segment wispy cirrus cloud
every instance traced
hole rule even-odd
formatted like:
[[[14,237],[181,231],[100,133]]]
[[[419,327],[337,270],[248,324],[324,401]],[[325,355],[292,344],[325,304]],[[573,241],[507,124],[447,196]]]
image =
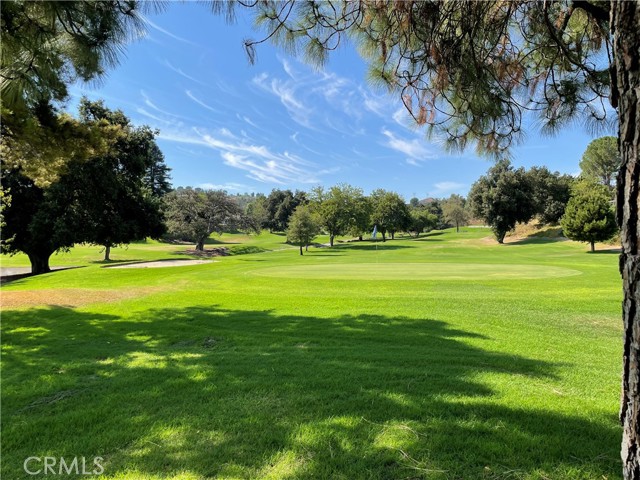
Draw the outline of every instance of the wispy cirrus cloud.
[[[150,20],[150,19],[143,15],[140,15],[140,17],[144,22],[147,25],[153,29],[180,42],[194,46],[199,47],[199,45],[189,40],[179,36],[161,27]]]
[[[192,128],[186,131],[164,130],[160,133],[159,138],[174,142],[208,147],[218,152],[226,165],[245,171],[248,178],[261,182],[282,184],[299,183],[313,184],[319,182],[318,175],[332,173],[330,169],[320,170],[316,164],[288,151],[280,152],[273,152],[269,147],[251,142],[247,137],[241,138],[224,128],[214,132],[206,132],[197,128]]]
[[[176,67],[167,60],[165,60],[164,65],[168,67],[171,70],[181,76],[185,78],[201,85],[206,86],[206,83],[186,73],[181,69],[177,67]]]
[[[259,88],[277,97],[286,109],[292,119],[297,123],[308,128],[314,128],[311,122],[311,109],[306,105],[297,96],[296,90],[300,88],[300,84],[298,84],[292,80],[283,80],[272,77],[265,73],[263,73],[253,78],[252,83]]]
[[[218,114],[224,113],[219,110],[212,107],[204,102],[198,98],[189,90],[185,90],[185,94],[193,101],[204,108]]]
[[[435,157],[435,154],[425,146],[424,142],[417,139],[408,140],[397,136],[389,130],[383,128],[382,133],[387,139],[383,145],[387,146],[387,147],[407,155],[406,162],[411,165],[418,166],[425,160]]]
[[[435,187],[429,192],[429,196],[434,197],[439,197],[448,196],[454,193],[463,193],[466,189],[467,185],[458,182],[450,181],[445,181],[443,182],[436,183],[432,186]]]
[[[366,116],[369,111],[386,118],[390,116],[388,101],[382,96],[378,96],[368,91],[352,80],[328,71],[315,71],[305,65],[285,59],[280,60],[285,77],[273,73],[269,74],[263,72],[252,79],[252,85],[278,98],[287,111],[291,119],[300,125],[315,131],[321,131],[329,128],[350,136],[363,134],[364,130],[359,124]]]

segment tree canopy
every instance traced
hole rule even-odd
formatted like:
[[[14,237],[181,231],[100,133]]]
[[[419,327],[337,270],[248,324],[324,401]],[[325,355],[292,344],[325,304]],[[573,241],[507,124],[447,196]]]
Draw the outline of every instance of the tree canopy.
[[[140,15],[140,9],[157,8],[153,3],[128,0],[96,1],[39,2],[20,0],[8,0],[1,3],[0,8],[2,15],[1,90],[3,107],[16,114],[22,114],[29,109],[35,111],[52,102],[64,100],[68,95],[68,86],[76,80],[89,81],[100,77],[107,69],[117,65],[124,44],[144,32],[144,23]]]
[[[306,59],[317,64],[325,64],[328,54],[349,38],[353,40],[362,55],[369,63],[369,78],[371,82],[399,92],[404,103],[418,124],[427,125],[431,134],[441,135],[451,148],[463,148],[474,141],[480,153],[501,153],[522,139],[523,118],[528,111],[536,115],[545,131],[553,131],[575,119],[598,123],[608,118],[604,102],[610,91],[609,65],[601,60],[603,56],[610,61],[609,6],[608,2],[533,2],[469,1],[447,2],[435,1],[383,2],[297,2],[290,0],[282,2],[253,2],[257,24],[264,28],[265,36],[290,51],[303,51]],[[245,42],[251,62],[255,59],[256,46],[264,40]],[[219,11],[232,7],[213,3],[214,10]]]
[[[335,236],[344,234],[348,231],[350,227],[356,227],[358,216],[362,214],[359,208],[364,197],[363,191],[360,189],[347,184],[342,184],[333,186],[326,190],[322,187],[314,188],[311,193],[311,204],[319,219],[322,225],[329,235],[330,239],[330,246],[334,245]]]
[[[589,144],[580,162],[580,167],[583,175],[599,182],[610,188],[614,187],[611,182],[615,182],[615,177],[620,167],[621,159],[618,150],[617,139],[614,137],[606,136],[594,140]]]
[[[567,205],[561,224],[565,236],[576,241],[588,242],[591,247],[591,252],[595,251],[595,242],[610,240],[618,230],[615,219],[615,213],[612,207],[609,191],[606,187],[592,180],[582,180],[574,185],[571,197]]]
[[[298,190],[294,193],[290,190],[273,189],[267,198],[266,202],[267,218],[267,222],[265,226],[271,231],[278,231],[282,232],[286,231],[290,217],[298,205],[307,203],[306,193]]]
[[[372,216],[371,220],[383,237],[383,241],[386,241],[386,236],[388,232],[393,240],[396,232],[405,230],[409,227],[411,219],[408,208],[403,198],[396,193],[377,188],[371,195],[372,209]]]
[[[98,80],[108,68],[118,64],[124,44],[144,33],[144,23],[140,15],[141,11],[156,8],[157,4],[130,0],[45,2],[20,0],[8,0],[0,3],[2,47],[0,54],[0,90],[2,122],[2,145],[0,152],[3,162],[35,179],[38,185],[45,186],[55,180],[71,157],[88,158],[104,152],[110,146],[104,129],[90,128],[67,115],[58,115],[57,106],[68,97],[68,86],[76,81]]]
[[[535,214],[540,224],[545,225],[555,225],[559,223],[571,194],[571,187],[574,182],[574,178],[569,175],[562,175],[557,172],[550,172],[548,168],[533,166],[527,173],[533,192],[533,198]]]
[[[169,234],[174,237],[183,240],[191,241],[196,243],[196,250],[203,251],[205,241],[212,233],[216,232],[220,234],[224,231],[229,231],[247,225],[242,211],[233,198],[221,190],[215,190],[199,191],[189,187],[175,190],[166,195],[165,200],[167,207],[167,226]]]
[[[449,198],[443,201],[442,206],[443,214],[446,221],[456,226],[456,232],[459,232],[459,226],[467,224],[469,217],[466,207],[466,200],[461,196],[453,193]]]
[[[300,249],[300,255],[303,255],[303,247],[308,247],[320,231],[320,227],[317,216],[314,213],[309,205],[299,205],[294,211],[291,216],[287,230],[287,241],[295,245],[298,245]]]
[[[2,189],[10,193],[12,201],[3,212],[6,224],[3,234],[3,251],[7,253],[24,252],[29,256],[34,274],[49,271],[48,261],[52,253],[81,242],[93,243],[105,246],[105,259],[109,260],[110,247],[150,237],[158,238],[164,231],[164,227],[160,201],[143,180],[150,167],[164,165],[162,156],[155,142],[155,132],[148,127],[134,127],[122,112],[109,110],[102,102],[92,102],[82,98],[79,109],[79,119],[72,119],[73,124],[86,131],[105,132],[109,137],[109,147],[92,154],[81,147],[64,162],[64,166],[55,179],[50,177],[47,182],[41,182],[26,174],[20,165],[2,164]]]
[[[472,185],[469,196],[472,211],[475,216],[482,219],[491,227],[498,242],[503,243],[505,235],[514,228],[517,223],[523,223],[529,221],[535,213],[535,205],[533,201],[533,190],[524,168],[514,169],[508,160],[501,160],[491,167],[488,172]]]
[[[61,177],[60,183],[75,191],[74,203],[76,214],[81,217],[78,229],[83,241],[105,246],[105,260],[110,260],[109,255],[111,247],[150,237],[158,238],[165,232],[164,219],[161,210],[160,192],[170,189],[167,176],[162,179],[162,185],[148,185],[149,170],[168,172],[162,153],[155,141],[156,132],[147,126],[134,127],[122,111],[107,109],[101,101],[93,102],[82,98],[79,109],[81,120],[86,123],[104,122],[121,127],[117,140],[107,153],[88,160],[79,160],[68,166],[66,174]]]

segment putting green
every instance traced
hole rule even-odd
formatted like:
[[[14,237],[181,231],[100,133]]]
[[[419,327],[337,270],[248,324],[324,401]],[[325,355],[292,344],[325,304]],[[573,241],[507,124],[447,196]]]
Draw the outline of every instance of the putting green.
[[[300,265],[272,267],[255,270],[251,273],[256,275],[283,278],[352,279],[389,280],[417,280],[432,279],[459,280],[482,279],[486,280],[497,279],[536,279],[566,277],[582,274],[577,270],[551,266],[516,264],[481,264],[447,263],[356,263],[352,264],[338,264]]]

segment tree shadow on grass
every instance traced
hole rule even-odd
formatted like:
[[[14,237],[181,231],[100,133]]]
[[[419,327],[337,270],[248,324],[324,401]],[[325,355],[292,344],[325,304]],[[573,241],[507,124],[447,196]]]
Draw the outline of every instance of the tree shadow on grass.
[[[586,252],[590,254],[601,255],[620,255],[622,251],[621,248],[611,248],[607,249],[602,249],[598,250],[597,248],[594,252]]]
[[[133,258],[135,259],[128,258],[130,259],[110,260],[107,261],[103,260],[95,260],[88,262],[92,264],[107,266],[120,264],[133,263],[138,263],[148,261],[150,260],[138,259]]]
[[[358,250],[375,251],[376,249],[379,251],[386,251],[417,248],[411,245],[390,244],[394,240],[387,240],[387,242],[376,242],[368,244],[340,244],[334,245],[333,249],[350,250]]]
[[[30,272],[31,267],[17,267],[15,268],[10,267],[2,269],[2,274],[0,277],[0,284],[3,285],[10,282],[13,284],[21,283],[19,281],[35,275]],[[50,272],[37,275],[47,275],[66,270],[71,270],[80,268],[84,268],[84,266],[52,266]]]
[[[554,380],[559,364],[480,349],[483,336],[451,328],[443,321],[376,315],[343,316],[331,319],[297,315],[278,315],[270,311],[226,310],[211,304],[186,308],[144,310],[120,316],[57,308],[10,311],[3,315],[3,386],[4,472],[7,478],[23,477],[22,463],[27,456],[98,455],[105,458],[105,474],[164,478],[187,472],[198,478],[227,477],[258,478],[445,478],[618,478],[617,450],[619,432],[616,423],[501,404],[481,375],[503,376],[513,382]]]
[[[530,236],[525,238],[524,238],[513,241],[507,241],[502,245],[509,246],[526,245],[530,244],[534,245],[538,245],[563,242],[566,242],[568,239],[564,237],[542,237]]]
[[[128,258],[124,260],[92,260],[88,263],[95,265],[102,265],[103,267],[107,267],[125,264],[130,263],[140,263],[147,262],[150,260],[145,260],[141,258]]]

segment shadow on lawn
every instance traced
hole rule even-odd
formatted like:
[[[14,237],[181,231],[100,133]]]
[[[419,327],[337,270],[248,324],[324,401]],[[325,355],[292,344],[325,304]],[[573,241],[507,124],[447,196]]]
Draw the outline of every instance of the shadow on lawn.
[[[393,244],[394,240],[388,240],[385,242],[381,241],[365,244],[356,244],[352,243],[344,244],[338,244],[334,245],[333,249],[365,250],[370,251],[375,251],[377,246],[377,251],[394,250],[406,249],[417,248],[411,245],[405,245]],[[325,248],[331,248],[330,246]]]
[[[552,243],[565,242],[569,240],[564,237],[542,237],[530,236],[524,238],[513,241],[507,241],[502,245],[507,246],[525,245],[529,244],[536,245],[548,244]]]
[[[140,262],[149,261],[147,260],[133,258],[135,259],[127,258],[129,259],[125,259],[109,260],[108,261],[102,260],[93,260],[88,262],[88,263],[93,264],[109,266],[110,265],[115,265],[125,263],[136,263]]]
[[[134,474],[131,478],[168,477],[187,471],[199,478],[221,477],[328,478],[559,478],[563,472],[574,478],[618,478],[617,448],[620,433],[613,418],[610,422],[492,403],[493,390],[479,380],[479,374],[503,375],[515,382],[520,378],[555,379],[557,364],[484,350],[470,344],[481,342],[485,337],[448,327],[446,322],[374,315],[344,316],[332,319],[300,316],[280,316],[268,311],[229,311],[209,305],[188,308],[147,310],[124,317],[59,308],[10,311],[3,314],[3,470],[8,479],[23,476],[22,463],[27,456],[103,455],[106,475]]]
[[[620,255],[622,251],[621,248],[609,248],[607,249],[602,249],[598,250],[597,248],[594,252],[587,252],[587,253],[595,255]]]

